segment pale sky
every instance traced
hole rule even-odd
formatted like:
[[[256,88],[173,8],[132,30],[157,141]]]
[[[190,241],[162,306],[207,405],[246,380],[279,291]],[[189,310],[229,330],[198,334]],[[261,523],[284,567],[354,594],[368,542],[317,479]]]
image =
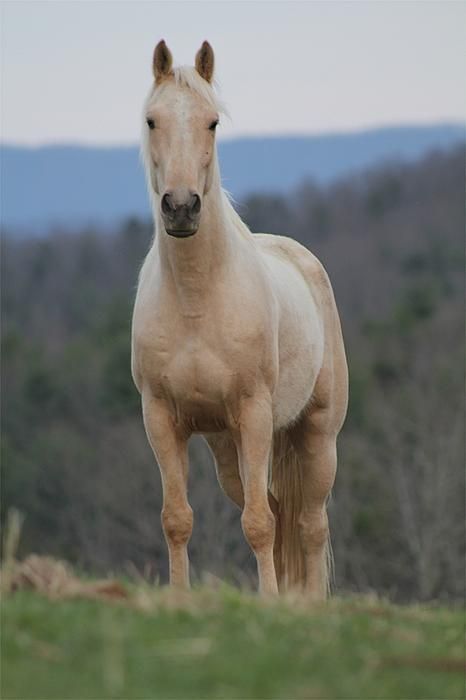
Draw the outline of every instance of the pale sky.
[[[192,64],[201,41],[208,38],[216,53],[216,76],[232,119],[222,121],[219,138],[244,135],[310,133],[358,129],[375,126],[466,120],[466,3],[462,1],[342,1],[334,0],[302,2],[196,1],[81,0],[77,1],[5,0],[1,3],[2,47],[1,140],[8,143],[25,144],[65,143],[126,144],[138,142],[142,104],[151,82],[152,50],[159,39],[164,37],[177,63]]]

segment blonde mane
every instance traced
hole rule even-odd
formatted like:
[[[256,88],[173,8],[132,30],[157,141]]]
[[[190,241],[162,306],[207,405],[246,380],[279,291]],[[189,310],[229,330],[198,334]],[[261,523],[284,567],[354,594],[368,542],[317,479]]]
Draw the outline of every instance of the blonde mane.
[[[202,78],[194,67],[188,66],[178,66],[173,69],[170,78],[158,85],[153,84],[145,101],[142,116],[142,132],[140,153],[146,176],[147,185],[153,211],[155,216],[157,203],[151,180],[151,162],[148,132],[146,125],[146,114],[149,107],[169,82],[174,81],[177,87],[187,88],[193,91],[203,99],[214,109],[219,113],[229,117],[228,111],[225,105],[219,98],[211,84]],[[231,196],[222,186],[222,202],[226,217],[233,228],[241,235],[248,238],[252,235],[249,229],[237,213],[231,202]]]

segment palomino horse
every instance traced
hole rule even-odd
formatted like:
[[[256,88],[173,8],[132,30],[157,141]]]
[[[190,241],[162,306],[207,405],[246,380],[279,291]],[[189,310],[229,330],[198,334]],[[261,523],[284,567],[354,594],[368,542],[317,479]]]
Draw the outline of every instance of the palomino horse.
[[[161,471],[163,487],[162,523],[169,552],[171,584],[189,586],[188,546],[194,518],[187,496],[187,442],[192,433],[202,433],[214,454],[219,482],[226,493],[242,510],[242,528],[257,560],[260,592],[268,594],[291,587],[304,588],[312,599],[325,599],[328,587],[329,534],[326,504],[336,473],[336,439],[347,409],[347,368],[340,324],[330,282],[320,262],[305,248],[287,237],[250,233],[221,188],[214,136],[221,108],[212,86],[214,54],[206,41],[196,55],[195,68],[172,67],[172,55],[162,40],[156,47],[153,60],[154,81],[145,104],[142,150],[157,232],[141,271],[133,316],[132,363],[133,378],[141,394],[145,429]]]

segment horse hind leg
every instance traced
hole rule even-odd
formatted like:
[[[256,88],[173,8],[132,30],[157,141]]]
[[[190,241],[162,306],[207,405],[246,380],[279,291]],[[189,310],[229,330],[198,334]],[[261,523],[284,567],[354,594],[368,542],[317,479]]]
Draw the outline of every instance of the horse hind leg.
[[[276,435],[274,439],[274,451],[272,489],[278,503],[276,567],[279,580],[280,590],[295,589],[305,590],[311,600],[325,600],[329,591],[329,577],[330,541],[326,505],[334,482],[336,470],[336,431],[323,429],[327,424],[324,416],[313,407],[309,407],[295,426]]]
[[[333,428],[328,410],[310,406],[294,436],[294,443],[300,467],[302,490],[301,510],[298,519],[299,536],[304,560],[304,588],[312,600],[324,600],[329,593],[330,541],[327,511],[327,502],[335,480],[337,461],[336,440],[338,431]]]
[[[239,468],[237,450],[234,441],[227,432],[210,434],[204,436],[214,456],[216,471],[218,480],[222,489],[229,498],[241,509],[243,509],[244,503],[244,497],[243,488],[239,472]]]

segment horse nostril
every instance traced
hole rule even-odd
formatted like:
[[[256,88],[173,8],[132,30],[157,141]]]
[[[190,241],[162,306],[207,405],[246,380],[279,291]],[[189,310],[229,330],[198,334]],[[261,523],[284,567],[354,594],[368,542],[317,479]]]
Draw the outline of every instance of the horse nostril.
[[[201,200],[198,194],[193,194],[191,199],[190,208],[190,212],[193,214],[197,214],[200,212],[201,206]]]
[[[172,219],[176,216],[185,216],[192,217],[199,214],[201,207],[201,200],[199,195],[194,193],[193,194],[187,193],[187,197],[184,193],[176,193],[178,192],[169,190],[162,196],[161,203],[161,210],[164,215]]]
[[[162,212],[165,214],[169,214],[173,212],[176,208],[173,204],[172,196],[171,193],[165,193],[162,198],[161,205]]]

